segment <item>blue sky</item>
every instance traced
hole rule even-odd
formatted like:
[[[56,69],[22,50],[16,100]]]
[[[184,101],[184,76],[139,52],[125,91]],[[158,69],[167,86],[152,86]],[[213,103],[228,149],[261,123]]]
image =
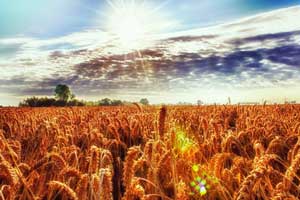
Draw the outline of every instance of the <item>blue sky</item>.
[[[0,0],[0,37],[8,37],[17,35],[38,37],[40,38],[55,37],[69,34],[71,33],[93,28],[101,28],[104,20],[102,13],[105,9],[107,5],[106,1],[100,0],[20,0]],[[215,1],[209,0],[168,0],[161,9],[161,12],[168,13],[169,16],[181,22],[180,25],[173,30],[184,30],[197,27],[202,27],[216,24],[239,18],[244,16],[251,15],[273,9],[295,5],[299,4],[299,0],[221,0]],[[162,0],[148,0],[155,5],[161,4]]]

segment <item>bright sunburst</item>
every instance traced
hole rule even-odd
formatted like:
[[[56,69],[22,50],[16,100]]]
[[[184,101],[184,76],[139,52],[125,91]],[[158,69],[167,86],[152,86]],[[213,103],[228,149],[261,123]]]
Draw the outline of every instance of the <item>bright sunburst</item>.
[[[110,10],[106,13],[107,19],[107,24],[106,26],[108,31],[112,36],[118,40],[120,47],[126,50],[137,50],[144,47],[149,44],[151,36],[158,34],[162,32],[168,28],[172,23],[167,21],[164,17],[160,10],[161,6],[155,6],[148,4],[144,1],[126,0],[117,0],[113,1],[107,0],[107,1],[110,6]]]

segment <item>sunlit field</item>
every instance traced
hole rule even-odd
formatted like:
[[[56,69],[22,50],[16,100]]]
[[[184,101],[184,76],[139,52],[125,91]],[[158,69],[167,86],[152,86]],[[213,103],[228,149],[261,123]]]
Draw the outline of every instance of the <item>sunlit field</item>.
[[[299,194],[300,132],[300,105],[222,106],[173,106],[161,107],[141,106],[137,104],[132,106],[114,107],[54,108],[0,108],[0,200],[20,199],[25,200],[44,199],[71,200],[140,200],[148,200],[229,199],[299,199]]]

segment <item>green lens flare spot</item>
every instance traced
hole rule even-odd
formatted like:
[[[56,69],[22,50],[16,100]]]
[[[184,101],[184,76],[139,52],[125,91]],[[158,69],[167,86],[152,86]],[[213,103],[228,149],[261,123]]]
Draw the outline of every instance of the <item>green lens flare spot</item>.
[[[176,134],[175,147],[181,151],[182,153],[189,152],[187,151],[191,150],[195,143],[192,139],[188,137],[186,133],[183,131],[178,131]]]
[[[192,169],[194,172],[198,172],[199,170],[199,165],[194,165],[193,164]]]
[[[193,181],[189,184],[193,187],[197,186],[195,185],[197,184]]]

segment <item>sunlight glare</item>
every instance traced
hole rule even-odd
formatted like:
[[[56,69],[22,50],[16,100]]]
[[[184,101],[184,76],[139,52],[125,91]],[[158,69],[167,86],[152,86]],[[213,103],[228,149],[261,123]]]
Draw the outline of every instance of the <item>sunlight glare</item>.
[[[119,0],[115,1],[107,1],[110,6],[109,12],[106,14],[107,18],[107,25],[106,25],[108,33],[118,41],[118,45],[122,48],[126,50],[137,50],[143,48],[148,45],[151,45],[150,38],[152,36],[161,33],[170,24],[160,14],[158,9],[148,4],[143,1],[138,2],[133,0],[129,1],[123,0]]]

